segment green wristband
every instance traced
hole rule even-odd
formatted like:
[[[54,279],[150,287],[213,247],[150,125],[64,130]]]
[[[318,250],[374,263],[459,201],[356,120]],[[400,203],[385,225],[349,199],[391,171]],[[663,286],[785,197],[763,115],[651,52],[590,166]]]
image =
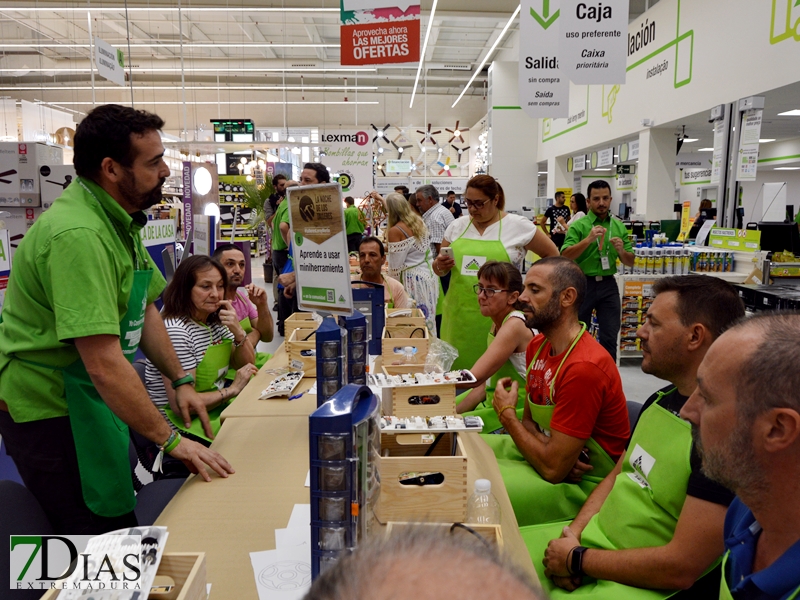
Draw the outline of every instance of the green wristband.
[[[176,389],[181,386],[187,384],[194,384],[195,380],[192,374],[186,374],[185,376],[175,380],[171,382],[172,389]]]
[[[163,448],[163,452],[167,454],[171,453],[174,449],[178,446],[182,439],[181,435],[178,433],[173,431],[173,432],[167,442]]]

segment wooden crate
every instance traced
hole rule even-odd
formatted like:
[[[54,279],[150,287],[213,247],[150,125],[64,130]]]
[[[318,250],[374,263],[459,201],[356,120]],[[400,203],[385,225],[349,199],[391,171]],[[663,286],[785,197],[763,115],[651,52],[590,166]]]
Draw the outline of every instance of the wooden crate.
[[[407,364],[385,365],[381,364],[380,370],[386,375],[400,375],[414,373],[425,373],[425,364],[415,363]]]
[[[461,522],[465,519],[468,494],[467,465],[468,458],[460,437],[453,433],[445,433],[429,457],[425,455],[434,439],[434,434],[411,433],[407,434],[381,434],[382,453],[388,451],[388,456],[381,456],[378,461],[381,484],[380,500],[376,510],[376,516],[380,522],[421,520],[433,522]],[[429,486],[403,485],[399,482],[400,475],[409,472],[438,472],[444,475],[443,483]],[[455,456],[450,454],[455,437]]]
[[[304,312],[295,312],[284,320],[284,329],[285,339],[288,340],[295,329],[316,330],[319,324],[312,318],[312,313]]]
[[[400,326],[403,327],[427,327],[424,315],[420,309],[390,309],[386,308],[385,326],[390,327]],[[408,312],[406,311],[411,310],[411,316],[391,316],[395,313]]]
[[[451,528],[453,524],[447,523],[405,522],[388,522],[385,531],[385,535],[388,540],[391,536],[412,528],[435,528],[441,535],[464,536],[475,539],[475,541],[479,543],[472,533],[465,529],[460,527]],[[504,545],[501,525],[497,524],[465,524],[474,531],[499,553],[503,552]]]
[[[207,600],[207,579],[205,553],[165,553],[162,557],[153,585],[172,585],[175,587],[168,593],[151,593],[148,597],[152,600]],[[58,597],[61,590],[50,590],[42,596],[42,600],[54,600]]]
[[[300,353],[305,350],[316,350],[315,330],[305,329],[295,329],[285,343],[289,367],[296,369],[300,369],[304,371],[304,378],[316,378],[316,355],[305,356]]]
[[[426,416],[440,416],[457,414],[456,407],[456,397],[455,384],[436,384],[432,385],[399,386],[391,388],[391,415],[399,417]],[[427,396],[436,394],[441,399],[435,404],[411,404],[409,399],[415,396]]]
[[[427,355],[429,347],[429,337],[427,328],[423,327],[395,327],[385,326],[382,335],[382,363],[385,367],[396,366],[394,364],[404,360],[403,353],[395,354],[394,349],[397,348],[412,347],[417,348],[414,357],[414,363],[424,365]],[[419,337],[420,329],[425,337]],[[415,337],[412,338],[412,332]]]

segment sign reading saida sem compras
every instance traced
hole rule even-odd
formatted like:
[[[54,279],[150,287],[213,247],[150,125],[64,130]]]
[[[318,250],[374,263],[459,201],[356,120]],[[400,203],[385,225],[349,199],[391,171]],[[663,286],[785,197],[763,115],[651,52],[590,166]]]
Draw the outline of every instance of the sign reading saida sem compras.
[[[353,307],[341,186],[337,183],[287,188],[287,194],[292,240],[293,258],[296,276],[296,294],[299,308],[307,310],[319,310],[342,315],[352,315]]]

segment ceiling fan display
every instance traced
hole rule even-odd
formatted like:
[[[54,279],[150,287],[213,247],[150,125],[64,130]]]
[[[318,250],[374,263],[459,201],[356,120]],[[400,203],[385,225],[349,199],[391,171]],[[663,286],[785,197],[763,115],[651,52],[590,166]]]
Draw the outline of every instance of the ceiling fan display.
[[[451,143],[451,147],[454,148],[457,153],[458,157],[457,158],[459,162],[461,161],[463,153],[469,150],[470,146],[466,146],[462,148],[458,147]]]
[[[452,134],[452,137],[448,141],[448,143],[452,143],[454,140],[458,139],[462,143],[466,142],[465,141],[462,135],[463,132],[468,131],[469,128],[460,129],[459,126],[460,121],[457,120],[456,123],[455,128],[451,130],[447,128],[444,130]]]
[[[437,135],[441,133],[441,130],[431,132],[432,125],[429,123],[427,126],[427,130],[422,131],[417,129],[417,133],[424,135],[420,142],[421,147],[425,145],[426,141],[430,140],[433,145],[438,146],[437,142],[433,137],[433,135]]]
[[[376,141],[383,140],[384,143],[388,143],[389,141],[386,137],[386,132],[392,125],[388,123],[382,128],[377,127],[371,123],[370,125],[373,129],[375,131],[375,135],[372,140],[374,144]]]

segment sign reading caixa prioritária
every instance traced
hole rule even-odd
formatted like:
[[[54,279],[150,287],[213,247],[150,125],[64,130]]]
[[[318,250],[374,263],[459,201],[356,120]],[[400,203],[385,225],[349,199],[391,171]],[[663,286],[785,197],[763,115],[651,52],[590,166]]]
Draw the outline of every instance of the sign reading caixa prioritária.
[[[142,535],[56,536],[10,535],[10,589],[15,590],[57,590],[118,591],[141,591],[143,583],[142,572]]]

